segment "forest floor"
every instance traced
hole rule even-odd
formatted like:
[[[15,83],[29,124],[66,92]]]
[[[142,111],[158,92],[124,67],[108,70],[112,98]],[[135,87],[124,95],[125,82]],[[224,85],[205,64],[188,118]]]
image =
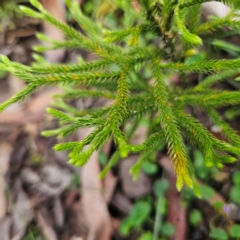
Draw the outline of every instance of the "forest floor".
[[[213,232],[210,238],[210,233],[213,228],[220,231],[218,239],[228,239],[223,236],[232,226],[240,221],[240,210],[239,205],[233,202],[229,196],[236,184],[240,182],[238,174],[232,175],[238,168],[237,164],[227,166],[221,171],[213,172],[204,170],[201,164],[197,166],[202,160],[200,152],[194,152],[193,157],[199,172],[204,175],[199,183],[202,187],[203,198],[199,199],[186,189],[181,194],[176,190],[175,185],[176,178],[165,148],[160,154],[156,164],[146,166],[138,181],[133,182],[128,170],[137,160],[138,156],[133,155],[121,162],[102,180],[97,177],[115,147],[111,141],[102,151],[95,153],[88,163],[81,169],[69,165],[67,153],[53,151],[52,147],[60,140],[53,137],[48,138],[41,136],[41,131],[55,127],[59,124],[46,113],[46,107],[53,106],[54,100],[53,95],[63,92],[57,87],[39,89],[31,98],[21,103],[15,104],[0,115],[0,240],[18,239],[74,240],[140,239],[145,240],[150,239],[148,233],[157,229],[156,221],[161,219],[165,230],[159,226],[162,239],[189,240],[216,239]],[[37,31],[41,31],[53,37],[64,38],[60,33],[34,19],[23,17],[20,21],[16,19],[14,29],[5,28],[0,35],[0,53],[8,56],[11,60],[28,65],[32,63],[32,46],[40,44],[35,35]],[[0,103],[25,87],[25,83],[11,75],[0,71]],[[54,53],[49,53],[44,56],[47,61],[54,62],[76,62],[79,52],[62,50]],[[169,184],[165,199],[166,203],[162,204],[156,192],[155,183],[162,177],[163,173]],[[133,139],[134,143],[142,142],[145,138],[146,128],[143,124]],[[85,101],[79,100],[79,106],[88,108],[99,103],[89,99]],[[78,140],[87,134],[88,130],[81,130],[70,138]],[[211,125],[201,112],[196,112],[199,118],[211,129]],[[84,52],[80,53],[84,59],[90,59],[92,56]],[[55,6],[58,15],[62,11],[61,6]],[[144,218],[139,226],[133,221]],[[175,234],[170,234],[172,230],[171,225],[175,230]],[[61,14],[58,18],[65,18]],[[221,236],[221,229],[225,230]]]

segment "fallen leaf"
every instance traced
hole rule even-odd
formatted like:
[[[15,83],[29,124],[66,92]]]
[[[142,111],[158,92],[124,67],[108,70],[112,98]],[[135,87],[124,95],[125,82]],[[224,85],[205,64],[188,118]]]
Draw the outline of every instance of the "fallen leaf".
[[[13,222],[12,229],[13,235],[12,239],[17,240],[17,239],[21,240],[24,235],[26,231],[27,226],[29,223],[33,218],[33,211],[31,202],[27,195],[24,191],[20,189],[17,194],[17,197],[14,203],[13,210]],[[19,181],[18,184],[20,185]]]
[[[88,240],[94,239],[95,240],[107,240],[111,238],[113,231],[110,214],[109,215],[107,203],[103,195],[103,185],[101,181],[98,177],[101,170],[99,165],[98,158],[98,152],[94,152],[86,165],[81,169],[80,174],[82,189],[81,201],[83,206],[83,210],[87,225],[89,229],[89,233]],[[86,129],[78,132],[78,138],[81,139],[87,136],[91,131],[91,129]]]
[[[159,163],[163,167],[167,174],[167,178],[170,184],[170,186],[167,192],[168,207],[167,216],[169,222],[173,225],[175,229],[175,233],[174,236],[169,237],[170,240],[184,240],[186,239],[187,227],[186,214],[186,210],[184,206],[183,205],[180,192],[176,189],[176,177],[171,161],[168,157],[162,157]]]
[[[40,229],[44,236],[46,240],[56,240],[58,239],[56,234],[53,228],[52,223],[52,219],[49,213],[45,207],[42,207],[36,210],[36,212],[37,223],[38,223]]]
[[[42,4],[46,10],[50,12],[55,18],[63,22],[65,21],[65,10],[64,1],[60,0],[41,0]],[[65,38],[63,32],[61,31],[57,28],[45,22],[43,22],[43,33],[49,37],[58,41],[64,41]],[[63,49],[56,49],[58,50],[53,50],[45,52],[45,58],[50,62],[54,63],[61,62],[63,59],[65,54],[65,50]]]
[[[9,166],[10,159],[12,151],[13,150],[11,145],[9,143],[5,142],[4,142],[0,144],[0,219],[1,219],[6,216],[7,208],[6,189],[6,185],[5,174],[7,173]]]
[[[11,216],[7,216],[5,217],[0,219],[0,240],[10,240],[10,233],[12,222],[12,218]]]

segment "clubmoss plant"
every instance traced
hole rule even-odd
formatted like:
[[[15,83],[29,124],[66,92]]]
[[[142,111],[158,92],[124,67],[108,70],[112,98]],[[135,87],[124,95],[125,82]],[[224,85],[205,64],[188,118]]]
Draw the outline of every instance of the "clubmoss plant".
[[[188,1],[182,0],[140,0],[134,3],[129,0],[115,0],[115,4],[121,11],[123,18],[118,29],[109,29],[85,16],[79,7],[78,1],[72,0],[66,0],[66,4],[71,14],[83,31],[83,33],[64,23],[60,22],[48,13],[37,0],[29,0],[36,10],[22,6],[21,9],[26,15],[46,21],[61,30],[66,36],[66,41],[61,42],[48,38],[40,33],[36,36],[41,40],[51,43],[51,46],[36,46],[35,51],[42,52],[51,49],[84,49],[95,54],[96,58],[91,61],[77,64],[57,65],[34,64],[30,67],[9,60],[5,55],[1,57],[0,69],[9,72],[28,83],[25,89],[0,105],[0,112],[13,103],[23,100],[34,92],[37,88],[56,84],[60,86],[65,85],[65,93],[60,96],[62,103],[60,110],[50,108],[47,112],[60,121],[61,127],[57,129],[44,132],[45,136],[57,135],[63,138],[81,128],[95,128],[87,137],[80,141],[59,143],[53,148],[57,151],[69,151],[69,163],[80,167],[86,164],[93,152],[99,150],[111,136],[116,144],[117,149],[102,172],[101,177],[115,164],[121,159],[125,158],[131,153],[140,153],[139,161],[129,170],[136,179],[143,163],[153,156],[157,156],[160,147],[165,143],[177,176],[176,186],[180,191],[185,183],[189,188],[195,185],[194,170],[186,149],[185,141],[203,153],[206,167],[213,167],[222,168],[224,163],[231,163],[236,161],[236,157],[240,155],[240,140],[238,135],[222,118],[217,110],[222,107],[240,104],[240,91],[223,91],[213,87],[216,83],[232,76],[237,76],[240,72],[240,59],[219,59],[211,57],[198,61],[189,61],[202,51],[215,32],[226,26],[235,30],[240,30],[240,24],[236,10],[240,4],[238,0],[218,0],[232,7],[232,11],[224,18],[219,19],[215,17],[207,22],[201,22],[201,4],[209,1],[203,0]],[[197,119],[186,112],[186,106],[192,106],[204,110],[212,121],[220,128],[225,140],[219,140]],[[86,98],[86,97],[110,99],[115,101],[109,106],[81,111],[69,105],[69,99]],[[138,126],[142,118],[149,118],[148,137],[144,143],[137,145],[130,144],[130,140]],[[206,77],[196,85],[190,84],[190,76],[193,73]],[[177,77],[185,83],[177,86],[170,80],[173,76]],[[129,122],[132,128],[126,133],[122,130],[122,126]],[[83,149],[88,144],[87,150]]]

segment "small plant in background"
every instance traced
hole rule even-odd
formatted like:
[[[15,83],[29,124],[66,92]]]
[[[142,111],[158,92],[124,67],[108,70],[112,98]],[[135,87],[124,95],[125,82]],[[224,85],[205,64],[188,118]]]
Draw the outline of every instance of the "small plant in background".
[[[233,175],[233,186],[231,187],[230,194],[230,199],[237,204],[240,204],[240,171],[236,171]]]
[[[2,0],[0,3],[0,32],[7,26],[11,28],[14,28],[14,24],[12,21],[13,17],[17,17],[19,18],[21,17],[23,13],[20,10],[18,6],[18,4],[25,2],[28,2],[28,0]]]
[[[123,236],[126,235],[128,235],[131,231],[133,229],[140,230],[142,226],[148,219],[151,212],[151,203],[147,201],[138,201],[140,202],[136,202],[134,206],[132,208],[130,213],[128,217],[126,218],[121,222],[120,231]]]
[[[164,239],[171,236],[175,234],[175,230],[171,223],[165,221],[164,217],[166,213],[167,209],[167,200],[165,196],[166,191],[169,187],[169,183],[166,179],[162,179],[156,181],[153,186],[153,190],[155,197],[156,201],[154,202],[153,198],[149,195],[142,199],[136,202],[132,208],[130,214],[121,222],[120,229],[120,233],[124,236],[128,235],[134,230],[141,234],[140,239],[143,240],[158,240],[160,235]],[[153,232],[143,231],[144,224],[150,225],[152,230],[153,227]],[[155,216],[154,223],[150,217],[152,212],[155,212]],[[154,210],[152,206],[154,206]]]
[[[226,240],[228,240],[228,236],[225,230],[224,230],[220,228],[215,228],[211,229],[209,237],[210,235],[211,239]]]
[[[228,232],[221,228],[212,228],[210,232],[210,235],[211,239],[221,240],[236,239],[240,239],[240,226],[239,224],[235,224],[231,226]]]
[[[65,93],[59,97],[62,103],[59,107],[62,111],[55,109],[48,109],[49,114],[60,120],[61,128],[44,132],[44,136],[56,135],[61,139],[81,128],[93,127],[94,129],[86,138],[79,142],[72,142],[60,143],[53,148],[57,151],[70,151],[69,158],[69,163],[80,167],[86,164],[93,152],[99,150],[111,136],[116,144],[117,149],[103,171],[101,176],[105,175],[108,170],[122,158],[126,158],[131,153],[141,153],[138,161],[129,171],[137,178],[142,167],[149,159],[156,159],[158,151],[165,143],[177,176],[176,186],[180,191],[185,183],[189,187],[196,186],[194,168],[186,149],[185,141],[203,154],[204,166],[208,168],[215,167],[222,168],[225,163],[231,163],[236,161],[236,156],[240,155],[240,140],[237,134],[222,118],[217,110],[222,107],[240,104],[240,91],[224,91],[214,88],[214,84],[227,78],[238,75],[240,70],[240,59],[221,59],[205,56],[199,61],[199,53],[209,42],[209,35],[227,25],[237,31],[240,25],[237,19],[237,1],[219,1],[231,5],[232,11],[223,19],[213,19],[208,22],[201,22],[200,15],[201,3],[208,1],[170,1],[166,0],[158,1],[141,0],[136,10],[131,1],[115,1],[116,6],[122,11],[123,19],[118,29],[107,29],[84,15],[80,9],[77,1],[66,0],[66,4],[71,14],[83,30],[84,34],[52,17],[36,0],[29,1],[38,11],[22,6],[21,9],[26,15],[44,20],[62,30],[68,39],[64,42],[59,42],[48,38],[40,33],[36,36],[41,40],[51,43],[51,46],[36,46],[34,50],[41,52],[51,49],[65,48],[70,49],[85,49],[96,54],[96,59],[86,63],[62,65],[42,65],[36,63],[32,66],[26,66],[9,60],[6,56],[2,56],[1,70],[7,71],[28,83],[26,88],[7,101],[0,105],[1,112],[15,102],[23,100],[41,86],[64,85]],[[70,100],[88,97],[109,99],[114,101],[111,105],[100,108],[87,109],[82,112],[70,105]],[[186,112],[189,105],[204,110],[214,124],[218,126],[225,140],[219,140],[194,116]],[[146,141],[138,145],[130,145],[130,141],[142,118],[148,118],[148,135]],[[189,80],[190,73],[196,73],[201,75],[203,79],[194,87]],[[186,84],[176,86],[171,79],[176,76]],[[129,132],[124,132],[121,127],[129,122],[131,126]],[[83,149],[85,145],[89,145],[88,149]]]

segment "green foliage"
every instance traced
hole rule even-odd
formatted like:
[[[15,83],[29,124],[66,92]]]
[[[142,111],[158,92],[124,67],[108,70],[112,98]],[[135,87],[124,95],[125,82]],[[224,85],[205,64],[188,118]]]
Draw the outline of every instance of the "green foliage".
[[[149,161],[145,162],[144,163],[142,166],[143,171],[147,174],[150,175],[154,175],[157,171],[158,170],[157,165]]]
[[[229,230],[229,235],[234,238],[240,238],[240,225],[238,224],[234,224]]]
[[[116,30],[104,25],[87,17],[80,8],[77,1],[66,0],[66,4],[71,15],[80,26],[84,33],[78,31],[66,24],[57,20],[46,11],[37,0],[30,0],[36,10],[21,5],[21,9],[26,15],[46,21],[61,30],[66,36],[66,40],[62,42],[51,39],[39,33],[37,37],[42,41],[50,42],[50,45],[35,46],[34,51],[43,52],[49,49],[84,49],[96,55],[96,59],[84,63],[47,65],[39,56],[35,55],[36,62],[31,66],[27,66],[11,61],[5,56],[1,56],[0,71],[9,72],[28,83],[27,87],[4,103],[0,104],[0,112],[17,101],[22,101],[42,86],[50,86],[56,84],[64,88],[65,92],[61,95],[56,96],[58,109],[48,109],[49,114],[58,119],[61,126],[57,129],[43,132],[44,136],[56,135],[60,138],[64,138],[81,128],[90,128],[94,129],[87,137],[78,142],[59,143],[53,148],[57,151],[69,151],[69,163],[78,166],[83,166],[94,152],[100,149],[111,137],[118,148],[106,165],[101,175],[104,176],[108,170],[122,158],[126,158],[129,154],[140,153],[139,161],[129,170],[136,179],[143,168],[151,174],[156,173],[156,167],[148,161],[155,159],[159,150],[166,144],[172,162],[177,176],[176,186],[180,191],[184,184],[192,188],[195,182],[195,173],[186,149],[185,140],[197,150],[201,151],[204,165],[200,168],[213,167],[222,168],[224,163],[233,163],[240,154],[240,140],[238,135],[222,118],[217,110],[222,107],[240,104],[240,91],[227,91],[217,90],[214,85],[229,78],[238,76],[240,72],[240,59],[219,59],[213,56],[205,56],[199,53],[205,46],[213,44],[217,47],[225,48],[229,51],[235,51],[236,47],[222,42],[212,41],[212,33],[221,32],[223,26],[227,26],[234,30],[239,30],[240,26],[235,8],[239,5],[238,1],[230,0],[220,1],[232,6],[233,10],[223,19],[213,18],[203,24],[199,13],[201,4],[207,0],[183,1],[154,1],[144,0],[140,1],[140,12],[136,11],[128,0],[119,1],[115,0],[110,7],[112,11],[118,7],[122,10],[123,16]],[[205,126],[196,118],[185,111],[188,106],[199,108],[206,112],[212,122],[219,127],[226,140],[220,140],[213,136]],[[101,108],[85,109],[81,111],[70,104],[72,100],[89,97],[114,100],[112,104]],[[146,141],[138,145],[133,145],[129,142],[142,119],[148,119],[148,135]],[[187,79],[191,73],[202,74],[205,78],[194,87]],[[170,80],[176,75],[185,83],[178,87]],[[126,132],[122,126],[131,123],[130,128]],[[104,19],[104,11],[97,13]],[[206,174],[196,174],[202,178],[206,178]],[[194,160],[194,165],[198,164],[198,160]]]
[[[206,185],[201,185],[199,186],[201,194],[201,195],[203,199],[208,199],[212,198],[215,192],[214,192],[213,188],[210,187]]]
[[[228,240],[228,236],[225,230],[220,228],[215,228],[211,229],[209,237],[210,235],[211,239],[222,240]]]
[[[102,152],[100,152],[99,155],[99,162],[101,166],[105,166],[106,165],[108,160],[107,161],[107,156]]]
[[[202,153],[198,150],[195,150],[193,153],[193,165],[195,169],[196,173],[196,177],[197,176],[201,179],[206,179],[208,177],[209,173],[209,169],[205,167],[204,162],[204,157]]]
[[[147,232],[142,235],[141,236],[139,239],[140,240],[152,240],[153,237],[151,232]]]
[[[202,215],[200,211],[196,209],[194,209],[190,212],[189,219],[190,223],[194,226],[197,226],[202,220]]]
[[[235,186],[233,186],[230,191],[230,199],[234,202],[238,204],[240,204],[240,192],[239,187]]]
[[[133,228],[138,228],[142,226],[142,225],[147,219],[151,211],[151,204],[145,201],[139,201],[133,206],[129,215],[129,216],[122,221],[120,227],[120,231],[122,235],[128,235]]]
[[[165,179],[160,179],[162,180],[158,180],[154,183],[153,188],[154,194],[158,197],[163,197],[165,193],[169,187],[169,182]]]
[[[215,46],[223,50],[224,50],[232,55],[232,56],[239,57],[240,47],[234,44],[229,43],[225,41],[215,39],[215,40],[211,43]]]
[[[40,240],[44,240],[44,238],[41,233],[40,229],[36,226],[29,226],[26,231],[25,238],[24,236],[23,240],[36,240],[36,239]]]
[[[172,224],[171,224],[167,222],[168,223],[164,223],[162,227],[162,234],[167,237],[168,237],[172,236],[175,232],[175,230]]]
[[[240,171],[237,171],[233,173],[233,175],[232,179],[235,185],[240,185]]]
[[[230,199],[234,202],[238,204],[240,204],[240,171],[237,171],[233,174],[232,179],[233,181],[233,185],[230,190]]]

